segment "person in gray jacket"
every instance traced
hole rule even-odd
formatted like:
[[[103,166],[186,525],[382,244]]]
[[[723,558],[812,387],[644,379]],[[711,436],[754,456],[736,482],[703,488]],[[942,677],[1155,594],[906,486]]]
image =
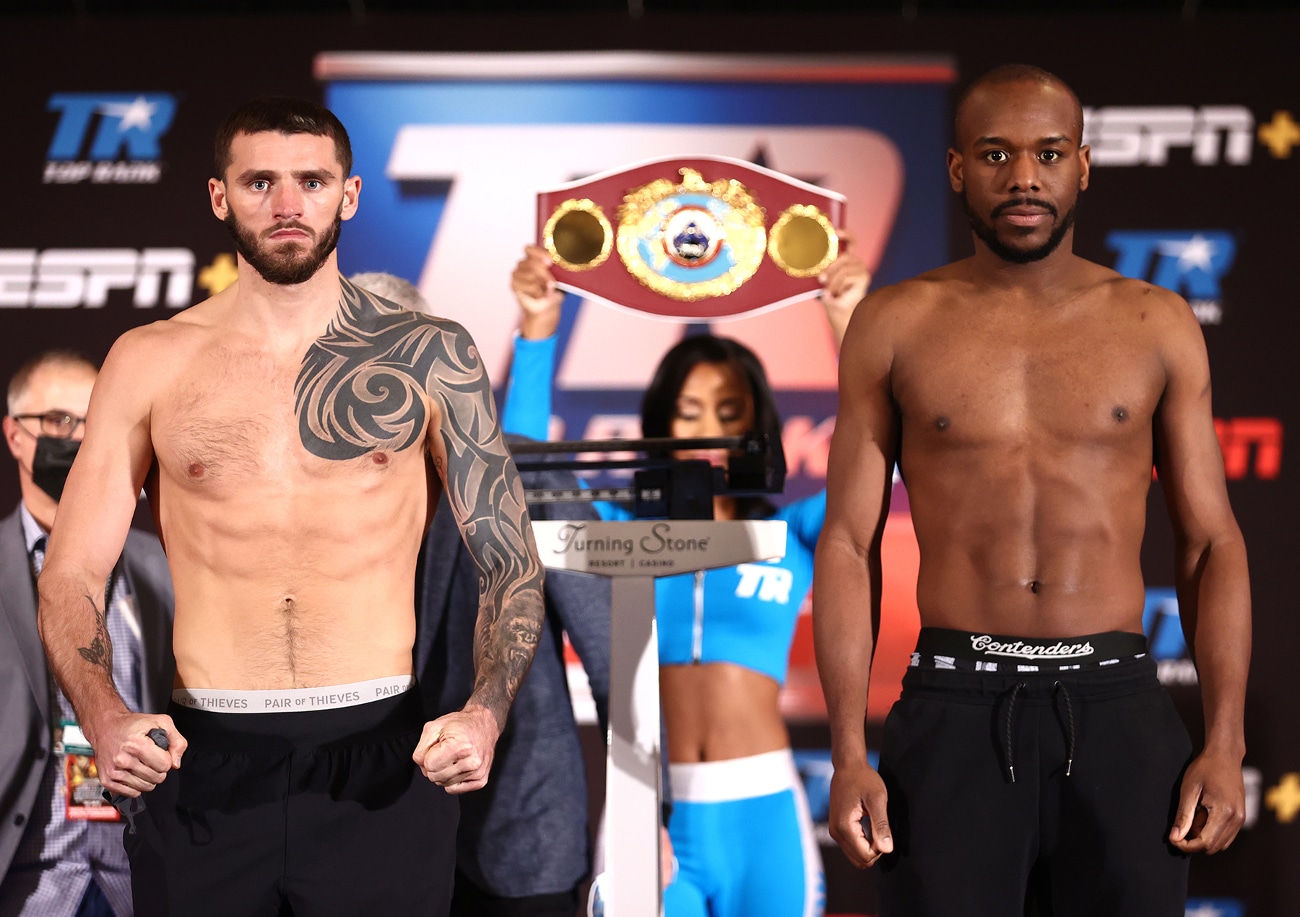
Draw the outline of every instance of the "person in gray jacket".
[[[86,756],[77,757],[75,713],[53,682],[38,634],[35,579],[43,561],[45,539],[54,521],[62,486],[78,446],[97,368],[80,354],[60,350],[41,353],[24,364],[11,378],[3,426],[6,443],[18,466],[22,503],[0,522],[0,698],[0,899],[0,917],[131,917],[130,874],[116,810],[104,804],[92,783],[68,789],[69,757],[75,783],[90,767]],[[131,529],[111,581],[107,623],[114,645],[114,678],[125,701],[135,710],[162,711],[172,688],[171,626],[173,593],[166,560],[158,540],[145,532]]]

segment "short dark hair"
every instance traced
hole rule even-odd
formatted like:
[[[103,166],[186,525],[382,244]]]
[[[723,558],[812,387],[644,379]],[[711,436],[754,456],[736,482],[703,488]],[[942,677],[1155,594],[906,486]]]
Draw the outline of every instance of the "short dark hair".
[[[40,369],[48,365],[85,368],[94,375],[100,370],[98,364],[79,352],[66,348],[55,348],[40,352],[25,361],[10,377],[7,390],[7,410],[11,414],[17,411],[17,404],[27,392],[32,376]]]
[[[290,97],[264,97],[247,102],[229,116],[218,129],[215,140],[214,161],[217,177],[224,181],[226,173],[232,161],[231,148],[234,138],[240,134],[274,132],[287,135],[301,133],[327,137],[334,141],[336,157],[343,168],[343,178],[350,177],[353,161],[351,146],[347,131],[337,117],[324,106],[308,101]]]
[[[671,437],[672,420],[676,413],[677,401],[687,377],[696,366],[703,364],[730,366],[747,383],[753,406],[755,432],[766,433],[772,442],[779,443],[782,433],[782,424],[773,393],[762,363],[752,350],[733,339],[709,334],[695,334],[685,338],[664,354],[642,399],[641,410],[642,435],[648,438]],[[775,510],[770,502],[761,498],[741,498],[736,501],[738,518],[753,518],[771,515]]]
[[[1058,76],[1038,66],[1020,63],[1010,63],[996,67],[974,80],[960,92],[953,110],[953,133],[954,143],[960,142],[959,133],[960,118],[965,107],[971,96],[977,91],[986,87],[1022,82],[1036,82],[1041,84],[1054,85],[1066,91],[1074,101],[1078,119],[1078,126],[1081,132],[1083,125],[1081,104],[1077,95],[1067,82]]]

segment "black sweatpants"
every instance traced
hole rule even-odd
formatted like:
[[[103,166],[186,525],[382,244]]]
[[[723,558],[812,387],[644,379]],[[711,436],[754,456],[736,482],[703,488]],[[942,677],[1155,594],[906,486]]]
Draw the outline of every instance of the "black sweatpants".
[[[1057,917],[1183,917],[1186,896],[1187,858],[1168,843],[1182,773],[1191,757],[1191,741],[1168,696],[1156,679],[1154,661],[1144,657],[1096,667],[1049,673],[999,673],[912,668],[905,675],[901,697],[888,715],[880,755],[880,772],[887,786],[895,852],[882,859],[880,911],[882,917],[1017,917],[1028,912]]]
[[[418,690],[353,707],[319,711],[246,714],[216,713],[171,705],[168,711],[189,743],[182,765],[146,796],[145,816],[136,819],[137,832],[124,838],[132,867],[136,917],[355,917],[366,914],[446,915],[450,903],[459,807],[455,799],[426,779],[411,758],[424,721]]]

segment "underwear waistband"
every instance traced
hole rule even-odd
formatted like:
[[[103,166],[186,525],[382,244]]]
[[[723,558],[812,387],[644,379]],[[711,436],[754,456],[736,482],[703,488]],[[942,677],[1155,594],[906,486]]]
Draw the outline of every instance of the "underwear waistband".
[[[241,714],[301,712],[336,709],[360,705],[402,694],[414,687],[416,681],[413,675],[403,675],[369,680],[355,683],[296,689],[240,690],[177,688],[172,691],[172,702],[185,707],[212,712]]]
[[[779,749],[771,752],[727,760],[669,765],[669,774],[674,802],[712,802],[731,801],[770,795],[793,788],[799,778],[790,749]]]
[[[1123,660],[1141,658],[1148,652],[1146,638],[1141,634],[1117,631],[1060,638],[1019,637],[924,626],[920,632],[911,663],[912,667],[951,668],[993,672],[1042,671],[1061,671],[1114,664]]]

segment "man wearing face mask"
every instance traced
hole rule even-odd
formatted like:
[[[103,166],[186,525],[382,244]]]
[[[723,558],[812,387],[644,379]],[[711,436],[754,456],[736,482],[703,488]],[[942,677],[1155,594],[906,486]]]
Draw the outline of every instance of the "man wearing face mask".
[[[58,350],[41,353],[22,366],[9,381],[4,438],[18,465],[22,503],[0,523],[0,698],[0,899],[0,917],[129,917],[132,913],[130,878],[118,810],[104,802],[73,709],[51,678],[37,629],[35,580],[44,561],[45,539],[55,519],[62,488],[84,432],[84,420],[98,368],[79,354]],[[113,638],[113,679],[132,710],[162,710],[172,687],[171,624],[173,594],[165,557],[156,538],[132,529],[109,583],[107,626]]]

